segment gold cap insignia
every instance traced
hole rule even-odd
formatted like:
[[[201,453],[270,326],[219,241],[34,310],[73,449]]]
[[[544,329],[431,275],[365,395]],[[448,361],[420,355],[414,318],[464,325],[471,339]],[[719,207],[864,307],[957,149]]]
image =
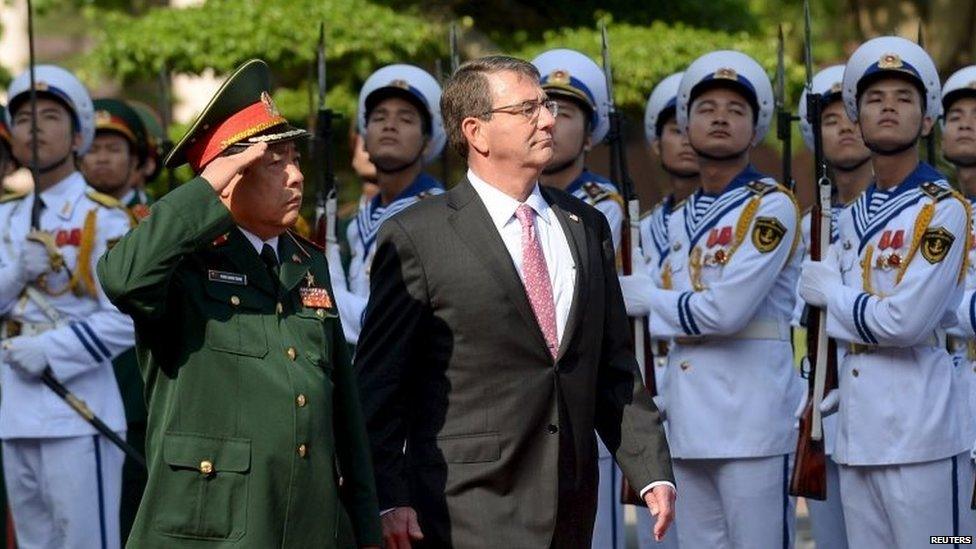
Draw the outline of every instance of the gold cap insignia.
[[[973,89],[976,89],[976,80],[969,82],[966,87]]]
[[[734,69],[730,68],[721,68],[716,70],[713,76],[717,79],[722,79],[737,80],[737,73]]]
[[[558,69],[551,72],[548,79],[550,83],[557,84],[570,84],[570,76],[567,70],[562,69]]]
[[[112,118],[111,113],[105,110],[97,110],[94,115],[96,124],[106,124],[110,123]]]
[[[841,93],[842,91],[842,83],[840,82],[836,82],[831,86],[830,91],[830,93]]]
[[[406,90],[409,90],[409,84],[406,80],[400,79],[394,79],[389,84],[390,87],[394,87]]]
[[[42,80],[35,80],[34,89],[37,91],[46,91],[50,88],[47,82]]]
[[[886,53],[879,58],[878,67],[881,69],[898,69],[903,67],[903,63],[899,55],[892,53]]]
[[[260,99],[264,105],[269,115],[269,116],[276,117],[280,116],[279,111],[274,102],[271,96],[267,91],[262,91]]]

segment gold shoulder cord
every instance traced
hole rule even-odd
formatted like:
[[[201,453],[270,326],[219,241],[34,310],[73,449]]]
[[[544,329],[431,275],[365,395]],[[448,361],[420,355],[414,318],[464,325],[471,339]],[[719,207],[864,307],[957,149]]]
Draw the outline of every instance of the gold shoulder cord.
[[[972,206],[968,200],[958,191],[952,189],[951,191],[954,197],[958,199],[963,205],[966,215],[966,229],[965,246],[963,252],[963,261],[957,281],[960,285],[964,280],[969,264],[969,252],[972,248],[973,244],[972,210]]]
[[[97,299],[97,291],[90,263],[94,248],[96,229],[97,208],[89,211],[86,215],[82,231],[82,236],[78,252],[76,268],[66,286],[60,290],[53,291],[42,283],[38,285],[49,295],[55,297],[65,294],[71,290],[78,297],[88,295]]]
[[[862,290],[869,294],[873,294],[871,279],[871,272],[873,256],[873,252],[874,250],[872,245],[868,244],[865,250],[864,255],[860,263],[862,280]]]
[[[698,246],[696,246],[689,254],[689,275],[692,285],[693,291],[698,292],[703,291],[705,288],[701,281],[702,255],[702,249]]]
[[[935,206],[935,199],[933,201],[924,205],[916,219],[913,230],[912,243],[908,253],[905,259],[899,268],[895,282],[896,286],[901,281],[910,263],[916,254],[920,245],[923,236],[934,214]]]
[[[665,261],[663,266],[660,279],[661,279],[661,283],[662,289],[670,290],[673,289],[673,276],[671,266],[670,259]]]
[[[800,226],[802,222],[803,215],[801,212],[799,204],[794,193],[790,189],[779,183],[777,183],[778,189],[789,197],[794,206],[796,215],[796,223],[793,242],[792,243],[790,253],[787,259],[787,264],[791,260],[797,248],[801,238],[802,231]]]

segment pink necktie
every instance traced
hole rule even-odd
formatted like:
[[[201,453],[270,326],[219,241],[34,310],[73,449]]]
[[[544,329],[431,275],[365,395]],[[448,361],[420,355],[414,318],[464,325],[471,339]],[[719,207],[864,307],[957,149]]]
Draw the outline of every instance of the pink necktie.
[[[558,351],[556,320],[553,292],[548,270],[541,246],[536,236],[535,221],[535,211],[528,204],[521,204],[517,209],[515,214],[521,225],[522,271],[525,288],[537,321],[542,331],[551,354],[555,358]]]

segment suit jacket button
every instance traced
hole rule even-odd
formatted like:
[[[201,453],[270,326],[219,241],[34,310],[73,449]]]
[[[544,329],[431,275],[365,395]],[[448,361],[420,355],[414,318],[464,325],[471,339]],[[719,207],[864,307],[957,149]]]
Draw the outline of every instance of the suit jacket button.
[[[554,424],[549,424],[547,427],[547,432],[550,434],[556,434],[558,431],[558,426]]]
[[[295,360],[297,355],[296,351],[294,347],[289,347],[286,352],[287,355],[290,360],[293,361]]]
[[[203,475],[211,475],[214,471],[212,462],[208,460],[202,460],[199,465],[199,472]]]
[[[307,456],[308,450],[307,446],[303,443],[298,445],[297,450],[299,457],[304,458]]]

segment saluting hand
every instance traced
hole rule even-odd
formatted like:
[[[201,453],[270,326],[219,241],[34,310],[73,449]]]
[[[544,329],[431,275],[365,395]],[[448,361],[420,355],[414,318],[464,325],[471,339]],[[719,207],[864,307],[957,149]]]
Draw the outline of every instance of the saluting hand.
[[[264,155],[268,146],[266,142],[260,142],[250,146],[242,152],[227,156],[221,156],[208,163],[200,175],[211,185],[215,192],[225,198],[229,195],[230,191],[246,170],[250,166]]]
[[[653,529],[654,539],[659,542],[663,540],[666,533],[673,521],[675,513],[674,506],[676,495],[671,486],[665,485],[659,485],[644,494],[644,499],[652,516],[657,518]]]
[[[412,507],[398,507],[381,516],[382,530],[385,549],[411,549],[411,541],[420,541],[424,537],[419,526],[417,514]]]

